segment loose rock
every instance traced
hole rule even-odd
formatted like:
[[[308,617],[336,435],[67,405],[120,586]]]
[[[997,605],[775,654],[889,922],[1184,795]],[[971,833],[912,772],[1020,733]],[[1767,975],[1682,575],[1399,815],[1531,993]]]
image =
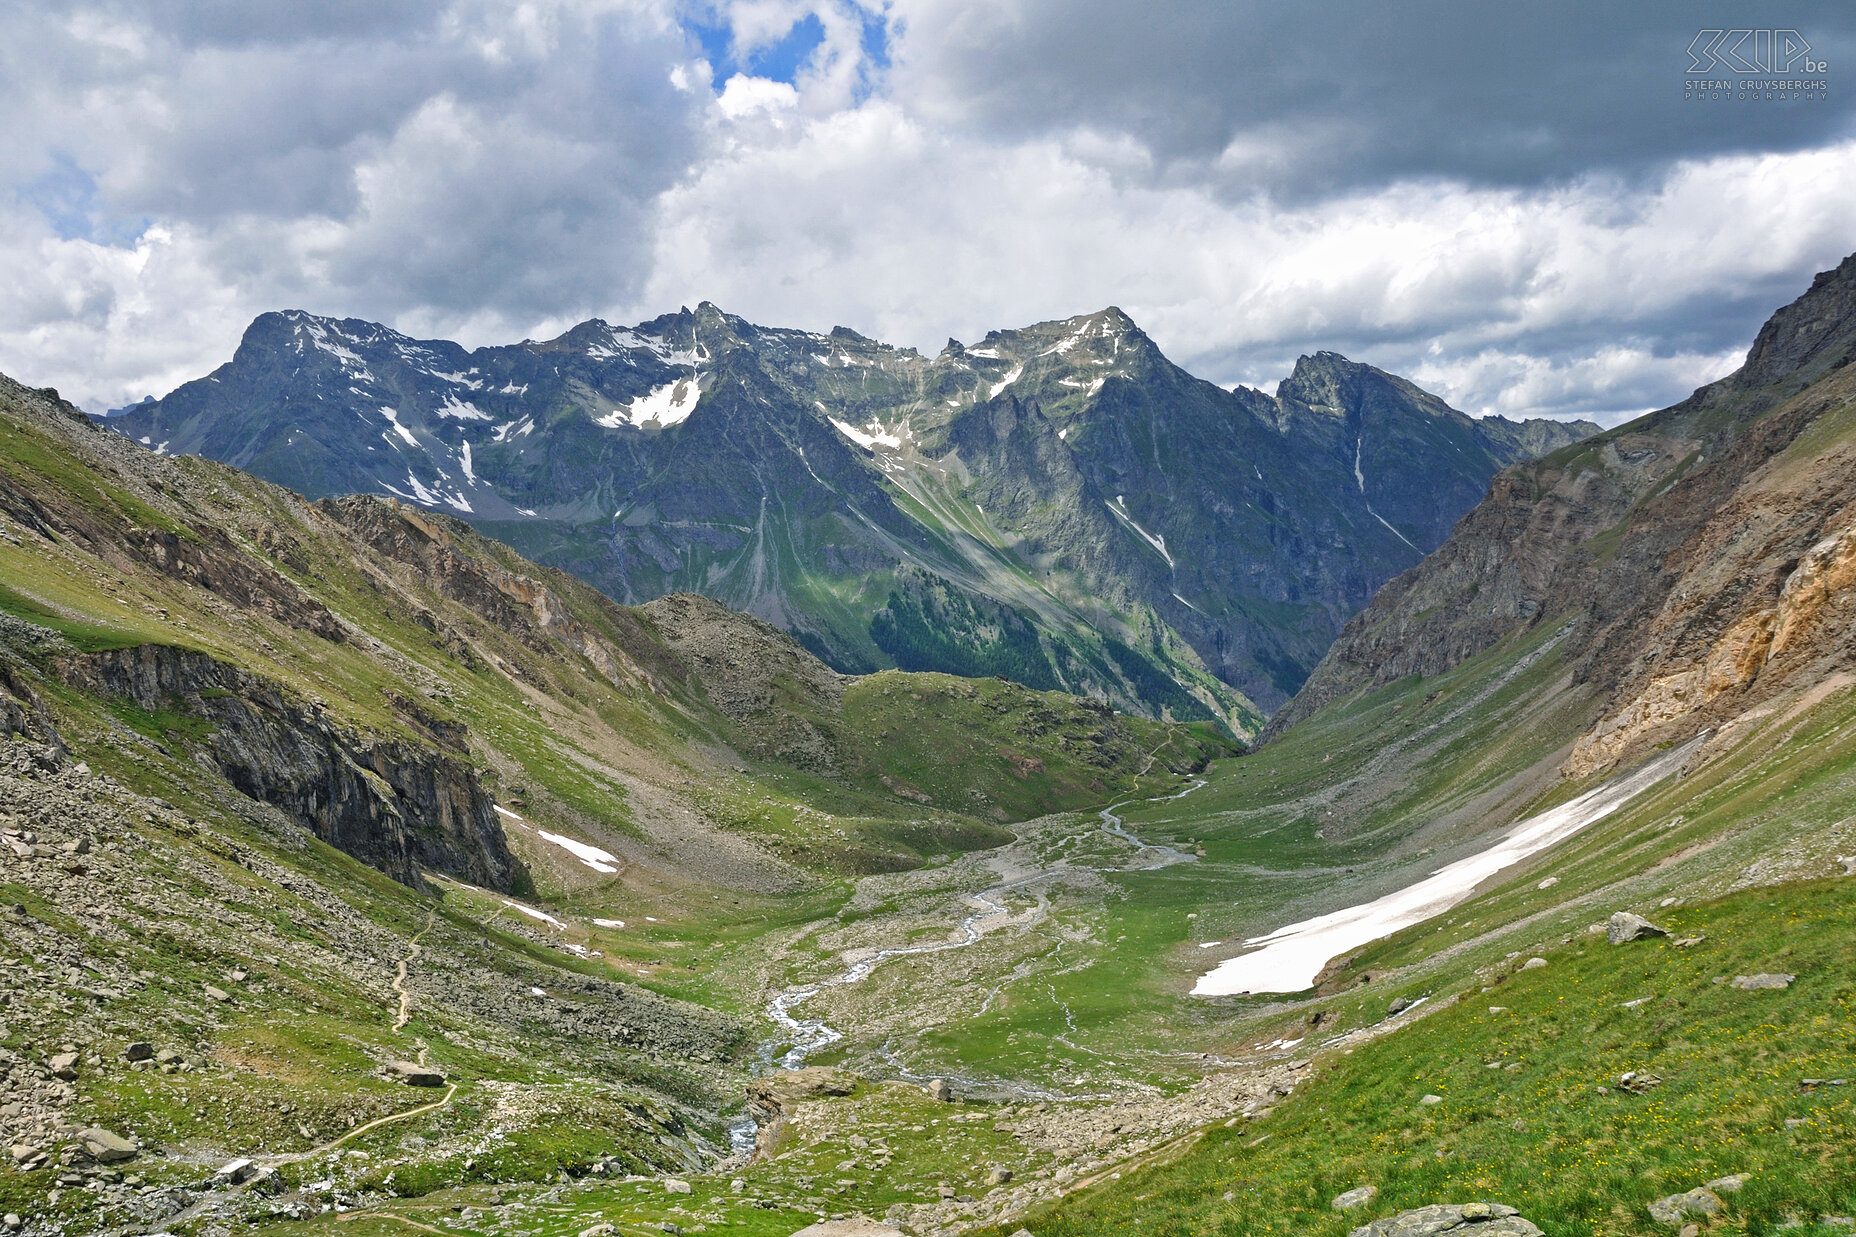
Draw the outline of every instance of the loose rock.
[[[1735,976],[1731,982],[1733,988],[1743,990],[1778,990],[1788,988],[1796,979],[1795,974],[1783,973],[1761,973],[1749,976]]]
[[[1331,1207],[1336,1210],[1345,1211],[1371,1203],[1378,1195],[1379,1191],[1376,1186],[1368,1184],[1348,1190],[1334,1197],[1331,1201]]]
[[[415,1086],[432,1087],[443,1086],[446,1077],[435,1068],[414,1062],[397,1060],[388,1062],[383,1068],[386,1073],[408,1085]]]
[[[1524,971],[1546,967],[1548,963],[1546,959],[1538,957],[1531,957],[1519,968]]]
[[[1435,1237],[1440,1234],[1467,1234],[1472,1232],[1478,1237],[1538,1237],[1542,1230],[1521,1216],[1515,1208],[1503,1204],[1469,1203],[1465,1204],[1435,1204],[1401,1212],[1353,1230],[1348,1237]]]
[[[1684,1193],[1666,1196],[1651,1203],[1648,1210],[1651,1218],[1659,1223],[1672,1227],[1680,1227],[1691,1215],[1712,1216],[1722,1211],[1725,1205],[1719,1196],[1708,1188],[1698,1188]]]
[[[97,1163],[108,1164],[123,1162],[134,1159],[140,1151],[134,1143],[111,1131],[100,1127],[90,1127],[80,1131],[75,1138]]]
[[[1613,914],[1606,925],[1606,941],[1614,946],[1642,939],[1669,936],[1667,931],[1643,917],[1630,912],[1621,911]]]
[[[900,1237],[901,1229],[863,1217],[853,1217],[845,1219],[824,1221],[798,1230],[791,1237]]]

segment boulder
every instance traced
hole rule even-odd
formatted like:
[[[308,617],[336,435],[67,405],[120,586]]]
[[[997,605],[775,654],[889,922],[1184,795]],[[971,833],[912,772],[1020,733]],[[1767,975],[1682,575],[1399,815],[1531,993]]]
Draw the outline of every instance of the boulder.
[[[89,1127],[78,1132],[75,1139],[95,1161],[101,1164],[119,1163],[133,1159],[138,1155],[139,1149],[133,1142],[109,1130],[99,1127]]]
[[[946,1079],[937,1078],[930,1081],[924,1089],[930,1099],[940,1102],[952,1102],[954,1097],[951,1085]]]
[[[692,1194],[692,1187],[688,1182],[680,1179],[668,1178],[663,1182],[666,1193],[686,1195]]]
[[[1735,976],[1731,982],[1733,988],[1743,990],[1779,990],[1787,988],[1795,981],[1796,975],[1787,973],[1761,973],[1748,976]]]
[[[1725,1205],[1721,1198],[1711,1190],[1704,1187],[1663,1197],[1651,1203],[1648,1210],[1652,1219],[1661,1224],[1671,1227],[1678,1227],[1684,1224],[1690,1216],[1712,1217],[1722,1211]]]
[[[1542,1230],[1519,1215],[1515,1208],[1497,1203],[1472,1202],[1464,1204],[1435,1204],[1401,1212],[1353,1230],[1348,1237],[1435,1237],[1440,1234],[1451,1234],[1456,1237],[1540,1237]]]
[[[229,1162],[213,1173],[208,1183],[209,1187],[222,1187],[239,1184],[258,1174],[258,1168],[254,1161],[249,1158],[239,1158]]]
[[[209,984],[202,984],[202,991],[208,998],[216,1002],[223,1003],[231,1002],[232,998],[228,992],[216,986]]]
[[[383,1068],[385,1073],[407,1085],[429,1087],[436,1087],[444,1085],[445,1077],[437,1068],[409,1061],[395,1060],[387,1063]]]
[[[154,1059],[155,1053],[152,1044],[146,1041],[135,1041],[125,1046],[122,1053],[123,1058],[131,1063]]]
[[[1703,1188],[1718,1194],[1736,1193],[1743,1189],[1746,1183],[1747,1177],[1743,1174],[1736,1173],[1727,1175],[1704,1183]]]
[[[1341,1211],[1349,1210],[1369,1204],[1377,1197],[1379,1192],[1376,1186],[1368,1184],[1348,1190],[1334,1197],[1331,1201],[1331,1208]]]
[[[1519,969],[1524,971],[1543,968],[1549,965],[1546,959],[1539,957],[1531,957],[1523,963]]]
[[[1001,1167],[994,1167],[988,1174],[987,1182],[989,1186],[996,1187],[1009,1183],[1014,1177],[1013,1170]]]
[[[789,1108],[802,1101],[832,1096],[846,1096],[852,1094],[859,1079],[858,1075],[850,1071],[829,1067],[808,1067],[797,1070],[781,1070],[753,1080],[746,1086],[750,1103],[759,1102],[774,1108]]]
[[[74,1080],[77,1076],[76,1067],[80,1056],[75,1052],[61,1052],[48,1057],[47,1066],[53,1076],[65,1080]]]
[[[1643,917],[1630,912],[1622,911],[1612,914],[1606,925],[1606,941],[1614,946],[1642,939],[1668,936],[1668,932]]]
[[[578,1237],[608,1237],[617,1232],[616,1227],[610,1222],[601,1222],[580,1230]]]

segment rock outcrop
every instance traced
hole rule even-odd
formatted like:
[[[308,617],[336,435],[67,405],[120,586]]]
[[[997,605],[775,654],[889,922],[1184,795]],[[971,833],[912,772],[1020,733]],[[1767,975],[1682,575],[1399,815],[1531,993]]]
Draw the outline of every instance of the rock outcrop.
[[[1823,683],[1852,668],[1845,633],[1856,614],[1856,434],[1846,411],[1856,391],[1856,255],[1767,322],[1739,370],[1672,407],[1503,473],[1437,552],[1390,583],[1346,628],[1296,699],[1271,720],[1272,736],[1334,699],[1411,675],[1437,676],[1520,631],[1564,629],[1563,661],[1600,710],[1565,765],[1577,777],[1632,759],[1656,744],[1687,739],[1795,686]]]
[[[225,780],[245,795],[277,807],[326,842],[406,884],[418,887],[421,867],[443,872],[505,892],[515,886],[521,868],[510,852],[492,798],[479,781],[460,740],[448,752],[407,738],[368,734],[336,724],[318,707],[293,697],[278,684],[196,652],[163,645],[142,645],[63,660],[59,668],[69,684],[135,705],[150,715],[179,712],[205,725],[199,746]]]
[[[1405,1211],[1352,1230],[1349,1237],[1441,1237],[1446,1234],[1458,1237],[1539,1237],[1542,1230],[1519,1215],[1516,1208],[1498,1203],[1472,1202],[1463,1204],[1436,1204]]]

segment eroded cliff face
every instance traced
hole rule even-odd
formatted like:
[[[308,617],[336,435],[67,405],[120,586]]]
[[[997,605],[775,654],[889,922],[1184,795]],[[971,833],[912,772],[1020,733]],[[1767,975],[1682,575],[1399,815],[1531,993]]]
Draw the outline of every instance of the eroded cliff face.
[[[1786,437],[1789,445],[1750,475],[1729,503],[1668,560],[1677,578],[1652,617],[1630,629],[1638,653],[1620,676],[1611,707],[1577,745],[1564,768],[1577,777],[1605,768],[1652,744],[1682,738],[1704,727],[1720,726],[1787,693],[1811,690],[1856,670],[1856,649],[1848,639],[1856,624],[1856,444],[1846,436],[1856,418],[1856,381],[1844,372],[1816,387],[1800,406],[1783,409],[1754,435]]]
[[[1539,623],[1567,626],[1572,678],[1606,702],[1593,729],[1578,742],[1564,769],[1578,777],[1725,721],[1782,693],[1827,681],[1845,670],[1856,497],[1856,383],[1846,365],[1856,354],[1856,257],[1851,257],[1767,322],[1740,370],[1671,408],[1499,475],[1486,499],[1463,519],[1443,548],[1387,586],[1348,626],[1298,697],[1271,721],[1272,735],[1338,698],[1409,675],[1437,675]]]
[[[72,686],[131,703],[150,714],[181,713],[207,724],[197,750],[228,783],[249,797],[276,806],[328,844],[413,887],[421,886],[421,867],[447,873],[473,883],[508,892],[522,870],[510,852],[492,798],[478,780],[458,732],[444,727],[430,737],[455,750],[355,731],[337,724],[315,706],[292,698],[277,684],[194,651],[159,645],[142,645],[61,659],[58,672]]]

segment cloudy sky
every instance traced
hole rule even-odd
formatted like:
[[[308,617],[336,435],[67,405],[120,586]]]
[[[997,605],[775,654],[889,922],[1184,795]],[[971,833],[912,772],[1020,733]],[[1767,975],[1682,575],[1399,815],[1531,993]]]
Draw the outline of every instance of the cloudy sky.
[[[548,336],[591,315],[626,323],[707,299],[757,322],[824,329],[839,324],[932,353],[947,339],[1120,304],[1181,364],[1220,383],[1274,384],[1301,353],[1330,348],[1411,376],[1469,412],[1619,416],[1670,402],[1735,365],[1761,320],[1856,246],[1856,10],[1847,4],[1312,3],[876,0],[8,0],[0,25],[0,370],[99,410],[165,391],[227,359],[257,312],[295,306],[474,345]],[[1696,36],[1712,28],[1779,31],[1781,81],[1828,81],[1827,98],[1683,97],[1701,80],[1770,81],[1772,36]]]

